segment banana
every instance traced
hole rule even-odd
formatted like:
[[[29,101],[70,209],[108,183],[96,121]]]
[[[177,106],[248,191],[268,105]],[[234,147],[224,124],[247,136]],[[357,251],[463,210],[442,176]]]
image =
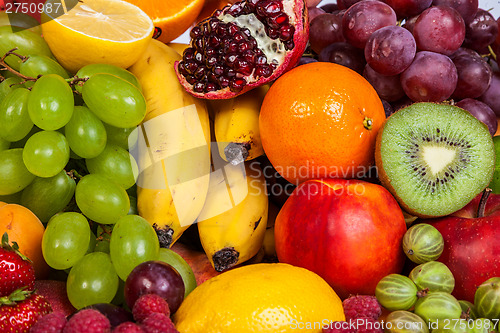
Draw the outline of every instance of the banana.
[[[195,220],[203,208],[208,191],[210,168],[210,127],[206,103],[187,94],[177,79],[174,69],[174,62],[182,58],[174,49],[158,41],[152,40],[146,51],[138,61],[128,69],[139,79],[147,105],[146,117],[138,130],[139,131],[137,147],[134,151],[140,172],[137,183],[137,203],[139,215],[145,218],[156,230],[162,247],[170,247]]]
[[[205,252],[215,270],[220,272],[248,260],[254,256],[261,250],[266,229],[268,214],[268,200],[264,177],[256,164],[251,166],[245,163],[237,165],[227,164],[223,167],[214,170],[211,175],[209,192],[204,207],[198,218],[198,228],[201,242]],[[213,159],[216,160],[217,154],[213,154]]]
[[[210,102],[215,111],[214,120],[214,130],[220,155],[225,160],[233,164],[237,164],[247,160],[251,160],[264,154],[260,137],[259,124],[259,115],[261,106],[265,95],[269,89],[268,84],[254,89],[244,94],[228,100],[214,100]]]

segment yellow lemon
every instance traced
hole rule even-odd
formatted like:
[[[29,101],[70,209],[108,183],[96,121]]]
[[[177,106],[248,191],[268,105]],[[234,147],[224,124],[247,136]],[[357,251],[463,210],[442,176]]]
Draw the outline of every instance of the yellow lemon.
[[[321,333],[323,327],[327,326],[331,321],[341,321],[345,319],[341,300],[330,286],[318,275],[306,269],[282,263],[274,264],[263,263],[240,267],[223,273],[205,282],[193,290],[183,302],[174,317],[174,322],[179,333],[273,333],[302,332]]]
[[[52,8],[52,10],[47,9],[42,15],[42,31],[45,39],[54,55],[61,65],[74,74],[83,66],[94,63],[104,63],[126,68],[132,66],[145,50],[153,35],[154,27],[152,20],[140,8],[125,1],[117,0],[81,0],[72,8],[61,7],[68,0],[47,0],[45,8]],[[47,6],[50,2],[51,6]]]

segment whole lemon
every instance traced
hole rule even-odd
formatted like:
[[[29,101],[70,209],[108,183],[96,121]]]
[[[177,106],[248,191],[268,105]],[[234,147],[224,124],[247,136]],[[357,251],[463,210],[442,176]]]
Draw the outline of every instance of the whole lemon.
[[[310,332],[321,333],[322,329],[334,321],[345,321],[342,302],[333,289],[318,275],[306,269],[282,263],[272,264],[263,263],[239,267],[212,278],[199,286],[184,300],[174,317],[174,322],[179,333],[263,333]]]

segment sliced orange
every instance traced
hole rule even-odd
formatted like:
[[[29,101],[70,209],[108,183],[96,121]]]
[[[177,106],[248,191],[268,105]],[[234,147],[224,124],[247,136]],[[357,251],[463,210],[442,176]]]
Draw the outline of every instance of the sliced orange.
[[[136,5],[149,15],[153,21],[155,26],[155,38],[165,43],[168,43],[178,37],[192,26],[204,6],[205,0],[150,0],[146,1],[142,0],[126,0],[129,2]]]

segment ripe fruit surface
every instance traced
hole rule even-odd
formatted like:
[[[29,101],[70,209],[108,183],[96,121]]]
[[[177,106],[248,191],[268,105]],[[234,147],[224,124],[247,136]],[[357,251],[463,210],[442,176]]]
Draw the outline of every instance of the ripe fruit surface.
[[[225,272],[220,275],[209,280],[195,289],[184,301],[174,317],[174,322],[179,332],[204,333],[218,333],[235,332],[242,333],[259,332],[263,333],[270,332],[276,333],[297,332],[293,327],[293,323],[321,322],[323,320],[340,321],[345,319],[341,301],[327,283],[317,275],[305,269],[285,264],[257,264],[240,267]],[[321,333],[321,328],[310,329],[309,332]]]
[[[310,269],[325,279],[339,295],[343,299],[352,294],[372,295],[379,280],[388,274],[400,272],[404,261],[404,255],[400,245],[406,229],[403,213],[394,199],[387,190],[380,186],[358,180],[327,179],[323,180],[310,180],[299,185],[286,202],[278,214],[275,225],[275,245],[279,261]]]
[[[140,0],[125,0],[139,7],[152,19],[155,26],[155,30],[154,37],[159,40],[165,43],[168,43],[178,37],[192,25],[200,13],[206,0],[150,0],[146,1]]]
[[[44,13],[42,15],[42,29],[44,38],[60,64],[69,71],[74,73],[84,66],[93,63],[107,63],[126,68],[132,65],[146,49],[154,30],[153,21],[141,10],[135,6],[119,0],[106,1],[102,0],[91,0],[79,3],[66,13],[53,19]],[[57,1],[49,0],[49,4]]]
[[[317,62],[299,66],[283,75],[272,85],[264,100],[259,120],[263,147],[269,159],[278,172],[289,181],[296,184],[308,179],[328,177],[355,178],[366,172],[374,160],[375,139],[378,131],[385,119],[383,106],[375,90],[361,75],[341,65]]]
[[[10,242],[18,242],[20,252],[29,258],[33,263],[37,280],[47,275],[49,268],[43,257],[41,245],[43,235],[45,228],[38,218],[28,209],[20,205],[14,204],[7,204],[0,207],[0,235],[7,231]]]
[[[0,246],[0,297],[4,296],[8,296],[14,291],[19,288],[24,288],[28,291],[32,291],[34,288],[35,276],[34,269],[30,261],[18,251],[18,246],[14,243],[10,243],[8,239],[8,233],[3,233]]]
[[[28,332],[37,320],[52,311],[51,307],[48,301],[42,296],[29,293],[24,296],[20,296],[20,300],[11,305],[4,305],[0,306],[0,332]]]

